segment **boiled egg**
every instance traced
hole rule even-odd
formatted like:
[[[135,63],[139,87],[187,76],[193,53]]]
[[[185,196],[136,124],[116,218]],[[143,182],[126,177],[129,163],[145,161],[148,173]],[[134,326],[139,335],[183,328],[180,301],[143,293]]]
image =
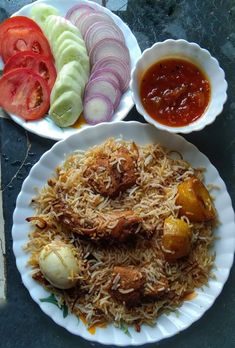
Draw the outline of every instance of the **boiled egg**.
[[[61,241],[54,241],[44,246],[40,253],[39,258],[39,265],[42,273],[47,280],[55,287],[61,289],[67,289],[71,288],[76,285],[77,281],[77,277],[76,277],[79,272],[80,268],[79,260],[75,256],[76,251],[73,246],[67,244]]]

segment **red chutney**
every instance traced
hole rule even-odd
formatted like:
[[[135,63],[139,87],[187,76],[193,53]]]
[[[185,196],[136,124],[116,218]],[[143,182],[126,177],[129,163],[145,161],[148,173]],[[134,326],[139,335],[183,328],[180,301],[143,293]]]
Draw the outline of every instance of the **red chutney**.
[[[207,78],[199,68],[192,63],[183,59],[173,58],[169,58],[160,61],[153,65],[145,72],[140,85],[140,94],[143,106],[149,115],[154,119],[160,123],[168,126],[177,127],[184,126],[189,124],[200,118],[208,105],[210,97],[210,85]]]

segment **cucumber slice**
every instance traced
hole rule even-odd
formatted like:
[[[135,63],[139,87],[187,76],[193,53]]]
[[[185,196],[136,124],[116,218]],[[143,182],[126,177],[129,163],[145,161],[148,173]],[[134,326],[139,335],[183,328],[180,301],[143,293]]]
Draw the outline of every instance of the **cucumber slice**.
[[[77,74],[82,78],[84,84],[84,88],[87,83],[89,79],[90,74],[89,73],[88,71],[86,72],[82,65],[78,62],[74,62],[76,67]]]
[[[45,22],[48,16],[53,15],[58,15],[59,13],[59,12],[55,7],[41,3],[33,5],[31,12],[31,18],[37,22],[42,28],[45,26]]]
[[[54,44],[54,48],[55,54],[56,54],[61,46],[65,41],[66,40],[73,40],[71,41],[76,42],[82,46],[84,46],[86,48],[84,40],[77,36],[77,35],[70,31],[65,31],[59,36]]]
[[[50,98],[50,102],[52,106],[60,96],[65,93],[69,91],[72,91],[76,93],[76,95],[80,96],[80,98],[83,98],[83,95],[86,83],[88,79],[88,75],[85,80],[83,76],[79,71],[83,71],[79,63],[74,61],[64,65],[64,66],[61,70],[57,76],[57,78],[52,90]]]
[[[58,71],[60,71],[63,66],[68,63],[72,61],[78,61],[81,65],[87,74],[89,74],[90,70],[90,68],[89,57],[82,51],[80,47],[75,44],[71,45],[70,45],[65,49],[64,49],[60,56],[58,58],[56,62],[56,66]]]
[[[46,18],[45,22],[45,26],[44,26],[46,34],[47,34],[49,42],[51,42],[52,46],[54,46],[54,44],[58,37],[65,31],[69,31],[81,38],[81,34],[79,30],[67,20],[63,17],[59,16],[51,15]]]
[[[59,77],[56,81],[51,92],[50,99],[50,104],[52,105],[56,100],[58,98],[63,94],[69,91],[73,91],[77,93],[77,94],[81,96],[83,92],[82,93],[82,88],[79,83],[79,82],[74,79],[70,76],[66,75],[68,76],[59,76]]]
[[[60,57],[65,49],[67,49],[67,47],[74,46],[76,46],[80,53],[87,56],[88,57],[86,49],[84,44],[79,43],[70,39],[66,39],[60,46],[57,52],[55,52],[55,55],[58,57]]]
[[[63,80],[64,79],[68,76],[70,77],[80,85],[83,93],[83,91],[87,82],[88,82],[89,76],[90,75],[86,74],[80,63],[76,61],[73,61],[63,66],[59,73],[59,78]]]
[[[56,124],[60,127],[67,127],[73,125],[79,117],[81,113],[83,110],[83,105],[81,97],[76,93],[73,91],[69,91],[64,93],[59,97],[56,100],[51,106],[49,112],[50,117],[51,117]]]

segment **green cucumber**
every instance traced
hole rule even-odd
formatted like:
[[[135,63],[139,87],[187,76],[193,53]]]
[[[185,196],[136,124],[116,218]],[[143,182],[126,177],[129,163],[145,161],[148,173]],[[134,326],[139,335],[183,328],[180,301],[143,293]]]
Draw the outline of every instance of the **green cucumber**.
[[[59,73],[59,78],[63,79],[67,76],[71,77],[73,79],[81,86],[82,90],[83,90],[85,86],[88,81],[89,77],[89,75],[85,73],[84,69],[82,67],[79,62],[75,61],[73,61],[63,66]]]
[[[81,38],[82,37],[80,31],[73,25],[67,20],[63,17],[59,16],[51,15],[46,18],[44,29],[48,37],[49,42],[51,42],[53,46],[59,36],[65,31],[69,31]]]
[[[43,28],[45,24],[45,22],[48,16],[53,15],[58,15],[59,13],[59,12],[55,7],[41,3],[37,4],[33,4],[33,6],[31,12],[31,18],[34,20]]]
[[[51,92],[50,99],[51,106],[57,99],[58,98],[63,94],[69,91],[76,91],[77,94],[81,96],[82,94],[82,88],[79,84],[79,82],[74,79],[70,76],[62,76],[64,77],[59,77],[59,79],[56,79],[56,81]]]
[[[60,55],[67,47],[71,46],[75,46],[80,50],[82,51],[80,52],[84,54],[87,55],[87,51],[85,46],[83,42],[79,43],[76,41],[70,39],[66,39],[63,43],[62,42],[58,50],[58,55]]]
[[[72,61],[64,66],[63,69],[65,72],[65,73],[70,75],[71,76],[75,76],[80,75],[83,81],[84,85],[88,82],[89,78],[90,75],[86,73],[84,69],[78,61]]]
[[[64,31],[56,40],[55,44],[54,42],[54,47],[55,55],[66,40],[73,40],[71,41],[76,42],[85,48],[86,48],[84,40],[82,39],[78,36],[72,32],[68,31]]]
[[[52,90],[50,98],[51,104],[56,100],[59,96],[67,91],[71,91],[71,90],[77,93],[82,97],[84,92],[85,86],[88,80],[88,75],[85,79],[84,76],[84,71],[82,75],[79,71],[83,71],[79,63],[74,61],[65,65],[61,70],[58,75],[55,83]]]
[[[58,71],[60,71],[63,66],[68,63],[72,61],[78,61],[81,65],[87,74],[89,74],[90,70],[90,67],[89,58],[86,53],[83,52],[80,47],[75,44],[72,45],[69,45],[69,46],[65,48],[56,61],[56,66]]]
[[[88,64],[85,62],[89,63],[89,59],[87,53],[86,48],[80,44],[74,41],[67,39],[62,43],[57,52],[54,53],[55,57],[58,64],[59,65],[60,60],[63,55],[65,51],[68,52],[68,57],[66,54],[65,61],[64,65],[65,64],[71,61],[75,61],[79,62],[83,64]],[[60,70],[59,66],[57,66],[58,70]]]
[[[55,83],[51,92],[49,114],[53,121],[60,127],[68,127],[75,123],[83,110],[83,104],[82,99],[85,87],[89,77],[90,68],[89,59],[84,42],[78,29],[75,27],[68,21],[62,17],[54,15],[50,15],[44,20],[43,29],[47,36],[53,52],[57,69],[57,78]]]
[[[51,106],[49,112],[50,117],[51,117],[56,124],[60,127],[68,127],[72,125],[76,122],[80,115],[83,110],[83,105],[81,97],[76,93],[73,91],[69,91],[62,94],[55,101]]]

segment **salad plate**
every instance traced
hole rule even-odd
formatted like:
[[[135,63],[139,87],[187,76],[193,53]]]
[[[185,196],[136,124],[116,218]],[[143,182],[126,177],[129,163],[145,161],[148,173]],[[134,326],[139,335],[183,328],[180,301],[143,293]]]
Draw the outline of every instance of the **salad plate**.
[[[105,123],[76,131],[77,133],[60,141],[44,154],[31,170],[23,184],[22,189],[17,199],[16,206],[13,217],[13,226],[12,230],[13,242],[13,248],[16,259],[16,263],[24,284],[28,290],[32,298],[49,317],[56,323],[75,335],[80,336],[87,340],[93,341],[108,345],[124,346],[129,345],[139,345],[156,342],[174,335],[187,328],[201,317],[212,305],[221,292],[229,274],[233,261],[235,246],[235,232],[234,214],[230,198],[225,185],[217,170],[211,163],[208,158],[193,145],[180,136],[157,129],[150,125],[134,122],[127,122]],[[175,312],[161,315],[156,321],[156,325],[152,327],[143,324],[140,332],[136,332],[132,327],[128,328],[128,332],[124,332],[112,325],[108,325],[104,328],[96,328],[95,333],[89,332],[82,320],[78,321],[74,315],[63,316],[63,311],[52,303],[39,301],[43,298],[47,298],[50,294],[38,283],[32,279],[31,274],[32,270],[26,265],[30,255],[24,251],[23,247],[27,242],[31,226],[24,220],[35,212],[29,203],[35,195],[35,188],[41,189],[52,175],[56,167],[63,162],[68,155],[76,150],[86,150],[105,141],[109,137],[118,138],[134,141],[139,145],[158,143],[167,148],[181,153],[184,159],[190,163],[194,168],[201,167],[205,168],[205,183],[217,188],[212,191],[215,206],[218,213],[219,224],[214,231],[215,239],[212,250],[215,254],[215,259],[213,271],[214,277],[210,279],[206,286],[196,290],[196,296],[190,300],[185,300],[182,306]]]
[[[73,6],[80,3],[86,3],[92,5],[95,9],[99,9],[109,15],[122,31],[125,38],[125,41],[130,54],[130,59],[131,63],[130,70],[134,67],[136,62],[142,53],[135,37],[128,26],[116,15],[108,9],[103,7],[96,3],[84,0],[37,0],[31,4],[24,6],[17,12],[12,15],[15,16],[30,16],[32,8],[39,3],[43,3],[57,8],[60,16],[65,16],[68,10]],[[34,121],[26,121],[16,115],[10,114],[10,116],[14,121],[25,129],[42,137],[49,138],[55,140],[60,140],[78,132],[78,128],[87,128],[89,125],[82,122],[75,123],[75,126],[64,128],[58,127],[48,115],[40,120]],[[126,92],[122,95],[119,106],[118,106],[113,115],[111,122],[114,123],[118,121],[123,120],[134,105],[129,87]]]

